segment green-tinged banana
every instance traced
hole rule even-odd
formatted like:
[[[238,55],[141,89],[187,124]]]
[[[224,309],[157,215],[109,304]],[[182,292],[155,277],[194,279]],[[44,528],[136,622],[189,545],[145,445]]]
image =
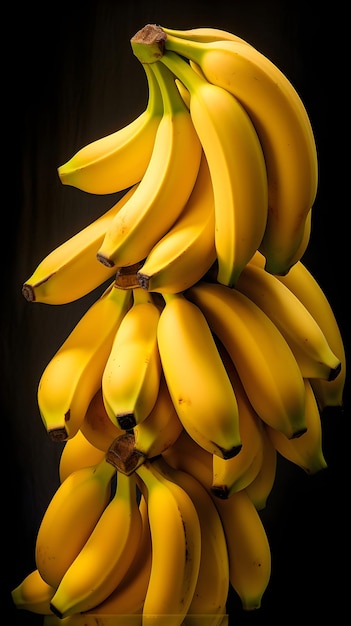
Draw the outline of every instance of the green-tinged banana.
[[[186,292],[186,297],[200,308],[212,331],[219,339],[231,357],[250,402],[261,419],[281,431],[289,438],[297,437],[306,431],[305,410],[305,388],[301,372],[296,360],[286,340],[272,321],[255,303],[239,291],[220,284],[201,281]]]
[[[51,439],[62,441],[74,436],[79,429],[88,408],[90,401],[101,386],[101,379],[111,348],[116,331],[131,304],[131,292],[115,288],[113,282],[105,291],[87,310],[46,366],[39,382],[37,394],[38,405],[43,423]]]
[[[212,461],[213,454],[209,452],[199,445],[196,442],[184,429],[174,443],[161,454],[168,464],[176,469],[184,471],[192,475],[205,487],[207,491],[211,490],[213,474]]]
[[[273,489],[275,483],[277,467],[277,452],[270,439],[269,438],[265,428],[263,428],[262,436],[263,442],[263,455],[260,469],[256,477],[245,489],[251,500],[258,511],[262,510],[266,507],[268,499]]]
[[[145,419],[152,409],[158,396],[161,374],[161,363],[158,349],[157,336],[157,330],[160,314],[160,310],[153,300],[151,295],[139,287],[133,290],[133,304],[118,327],[102,376],[102,388],[103,400],[108,414],[112,422],[124,430],[129,430]]]
[[[86,295],[110,278],[116,273],[116,268],[108,268],[97,261],[96,255],[105,235],[107,229],[113,218],[135,192],[137,184],[122,196],[115,205],[91,223],[50,252],[39,264],[32,275],[27,279],[22,288],[22,294],[29,302],[38,302],[53,305],[65,304],[76,300]]]
[[[174,469],[162,457],[158,457],[154,463],[164,476],[179,485],[187,492],[195,506],[199,519],[201,531],[201,555],[199,573],[193,597],[188,610],[187,623],[194,626],[198,623],[197,615],[221,615],[225,613],[229,587],[229,564],[226,540],[222,523],[215,505],[210,495],[200,482],[191,474],[183,471]],[[212,625],[218,622],[208,620],[208,623]]]
[[[290,81],[276,65],[254,47],[238,41],[219,41],[207,43],[191,41],[168,35],[164,44],[167,51],[172,51],[197,63],[208,81],[227,90],[238,99],[251,119],[261,142],[267,170],[269,207],[266,227],[260,248],[266,258],[266,270],[275,274],[285,274],[296,260],[296,253],[305,234],[305,225],[316,196],[318,181],[318,165],[316,145],[310,120],[302,100]]]
[[[97,254],[99,260],[106,265],[127,266],[145,259],[154,245],[170,228],[182,212],[192,191],[197,177],[202,153],[201,144],[194,127],[189,112],[178,90],[171,72],[160,63],[150,65],[159,83],[164,103],[164,113],[158,127],[153,150],[148,167],[136,191],[130,199],[112,220]]]
[[[86,542],[64,574],[51,600],[50,607],[53,613],[62,618],[68,615],[92,609],[106,599],[123,579],[137,554],[142,530],[142,521],[137,500],[137,494],[135,474],[128,476],[117,472],[117,484],[115,492],[112,498],[101,515]]]
[[[68,475],[55,492],[46,509],[40,524],[36,539],[35,552],[36,566],[41,576],[47,583],[56,588],[67,570],[78,554],[87,540],[106,506],[111,494],[111,481],[117,470],[104,459],[96,465],[79,469]]]
[[[239,41],[243,43],[247,43],[246,41],[233,33],[230,32],[223,29],[211,27],[200,27],[184,30],[179,30],[167,28],[162,25],[162,29],[167,35],[171,35],[183,39],[206,43],[207,42],[219,41],[224,40]]]
[[[213,186],[215,213],[215,243],[218,262],[218,282],[233,287],[243,268],[260,245],[265,230],[268,210],[268,185],[266,167],[260,142],[255,129],[248,114],[237,98],[221,87],[210,83],[190,66],[187,62],[174,52],[166,51],[160,59],[184,84],[190,95],[190,114],[208,162]]]
[[[182,293],[164,295],[166,304],[161,313],[157,330],[158,344],[164,374],[177,414],[185,429],[196,442],[211,453],[228,458],[238,453],[241,447],[238,407],[234,391],[224,366],[205,316],[197,306],[186,299]]]
[[[216,259],[215,240],[215,225],[214,202],[212,183],[206,158],[203,153],[197,178],[194,188],[186,205],[180,216],[171,228],[153,247],[139,270],[137,274],[140,286],[151,292],[172,293],[183,291],[199,280],[209,269]]]
[[[65,442],[59,461],[59,477],[61,483],[73,472],[79,469],[97,464],[104,458],[105,452],[97,448],[86,439],[81,430],[78,430],[76,434]]]
[[[340,373],[341,361],[333,352],[324,333],[315,319],[298,297],[293,294],[277,277],[254,265],[249,263],[244,269],[237,282],[236,288],[247,296],[266,313],[275,324],[286,339],[299,365],[304,378],[321,378],[327,380],[333,380]]]
[[[342,406],[346,375],[346,360],[345,349],[339,326],[332,308],[327,296],[319,283],[308,268],[301,262],[297,262],[286,276],[280,276],[279,280],[285,284],[299,299],[309,311],[319,325],[335,355],[337,356],[341,363],[341,370],[338,376],[332,381],[318,380],[310,380],[318,401],[319,405],[322,410],[329,406]]]
[[[107,412],[103,401],[102,388],[100,387],[92,399],[89,405],[80,428],[80,430],[84,436],[90,443],[94,447],[104,452],[106,452],[113,440],[125,432],[112,422]]]
[[[194,594],[199,573],[201,554],[201,527],[195,505],[186,491],[179,485],[164,477],[162,473],[149,460],[135,470],[147,489],[148,513],[152,544],[152,559],[150,577],[143,608],[143,626],[164,626],[165,622],[170,626],[180,626],[188,611]]]
[[[319,409],[317,403],[310,381],[305,378],[306,398],[306,405],[305,409],[306,417],[307,431],[300,438],[292,440],[288,440],[281,432],[277,431],[266,425],[266,430],[271,441],[278,453],[288,460],[302,468],[308,474],[314,474],[328,467],[323,453],[322,438],[322,427]]]
[[[55,592],[55,588],[48,584],[42,577],[38,569],[34,569],[22,580],[20,584],[11,591],[12,600],[17,609],[21,609],[35,613],[45,615],[50,613],[50,601]]]
[[[148,100],[146,108],[135,120],[111,134],[97,140],[82,148],[68,161],[57,169],[62,183],[66,185],[70,185],[89,193],[98,194],[109,194],[123,190],[139,182],[144,175],[149,163],[154,146],[157,130],[163,114],[163,102],[160,90],[154,75],[150,70],[148,66],[144,66],[148,89]]]
[[[271,573],[271,551],[267,535],[258,511],[244,489],[234,494],[228,500],[221,500],[215,497],[215,503],[222,521],[226,538],[229,560],[230,583],[238,595],[244,610],[252,610],[260,608],[263,596],[269,584]]]

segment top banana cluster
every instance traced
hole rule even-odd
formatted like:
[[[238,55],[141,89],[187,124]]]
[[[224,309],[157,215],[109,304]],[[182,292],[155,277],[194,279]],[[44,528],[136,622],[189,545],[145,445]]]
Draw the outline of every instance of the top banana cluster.
[[[311,475],[328,467],[323,451],[321,413],[328,407],[342,407],[346,370],[345,351],[338,323],[324,291],[301,260],[310,241],[312,208],[317,194],[318,164],[313,130],[303,102],[286,76],[256,48],[228,31],[204,27],[184,31],[148,24],[131,39],[132,50],[145,71],[148,93],[146,109],[128,125],[82,148],[57,170],[62,183],[92,194],[120,194],[113,206],[46,256],[21,288],[26,300],[56,305],[74,301],[100,287],[101,292],[48,363],[38,385],[38,403],[42,421],[51,439],[65,443],[60,462],[60,486],[43,518],[36,542],[36,568],[13,592],[14,603],[21,608],[45,614],[48,626],[79,615],[138,614],[142,626],[196,624],[196,615],[212,615],[211,626],[221,625],[231,584],[247,611],[260,606],[272,569],[268,541],[259,514],[274,486],[279,454]],[[106,538],[114,535],[117,516],[124,528],[115,550]],[[119,476],[112,498],[110,486],[114,471]],[[97,497],[92,476],[102,476]],[[126,513],[115,513],[124,501]]]

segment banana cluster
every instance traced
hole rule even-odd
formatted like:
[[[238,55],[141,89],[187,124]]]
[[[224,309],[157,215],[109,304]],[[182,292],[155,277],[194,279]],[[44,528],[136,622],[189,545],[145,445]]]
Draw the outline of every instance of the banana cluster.
[[[149,96],[145,111],[129,125],[84,147],[57,170],[62,183],[95,195],[122,192],[115,205],[45,257],[22,287],[26,300],[56,305],[73,302],[100,286],[101,292],[42,371],[37,394],[41,418],[50,439],[65,442],[59,464],[60,484],[41,520],[35,547],[36,568],[11,592],[16,607],[44,615],[44,626],[100,624],[113,615],[115,625],[169,626],[224,625],[229,589],[234,588],[245,611],[259,608],[271,575],[271,550],[260,515],[275,483],[279,455],[312,475],[328,466],[323,452],[321,414],[328,406],[342,406],[346,369],[344,345],[334,313],[323,290],[301,259],[309,243],[312,209],[317,189],[317,153],[311,125],[302,101],[285,75],[254,47],[234,34],[211,27],[180,31],[148,24],[131,39],[132,49],[145,71]]]

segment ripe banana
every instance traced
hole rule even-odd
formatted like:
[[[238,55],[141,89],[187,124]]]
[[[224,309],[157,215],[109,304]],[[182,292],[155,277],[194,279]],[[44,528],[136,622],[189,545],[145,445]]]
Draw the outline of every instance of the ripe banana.
[[[52,440],[62,441],[74,436],[78,430],[83,420],[91,400],[101,385],[101,379],[111,348],[116,331],[131,304],[131,291],[118,290],[112,283],[105,291],[89,308],[51,359],[45,368],[38,385],[37,397],[41,418],[49,435]]]
[[[116,472],[115,468],[104,459],[96,465],[82,468],[68,475],[55,492],[42,518],[36,538],[35,555],[36,566],[43,579],[50,585],[56,588],[67,570],[82,548],[92,531],[108,502],[111,494],[111,481]]]
[[[161,371],[161,364],[157,341],[157,328],[160,315],[160,310],[153,300],[151,295],[139,287],[133,290],[133,303],[118,328],[102,376],[102,391],[104,404],[111,421],[123,430],[129,430],[145,419],[152,409],[156,401],[159,390]]]
[[[305,234],[305,225],[316,196],[318,181],[318,164],[316,146],[313,132],[308,115],[302,100],[289,80],[277,66],[254,47],[238,41],[217,41],[208,43],[198,42],[167,35],[164,44],[166,52],[171,51],[197,63],[208,81],[227,90],[238,99],[251,119],[261,142],[267,170],[269,207],[266,227],[260,248],[266,258],[266,270],[275,274],[286,274],[296,259],[296,253]]]
[[[237,283],[236,288],[247,296],[266,313],[284,336],[297,360],[304,378],[321,378],[327,380],[333,380],[340,373],[341,361],[333,352],[322,330],[315,319],[304,305],[277,277],[254,265],[249,263],[244,269]]]
[[[207,491],[211,490],[213,474],[212,462],[213,454],[204,449],[202,446],[198,445],[194,439],[183,429],[176,441],[162,453],[162,456],[168,464],[176,469],[184,471],[192,475],[205,487]]]
[[[290,439],[300,435],[306,430],[305,409],[305,389],[300,369],[288,344],[273,322],[256,304],[239,291],[220,284],[201,281],[186,292],[186,297],[201,309],[212,331],[219,339],[231,357],[250,402],[261,419],[281,431]]]
[[[61,483],[73,472],[79,469],[95,465],[103,460],[105,453],[93,445],[86,439],[81,430],[78,430],[76,434],[65,442],[59,461],[59,477]]]
[[[166,304],[160,316],[157,333],[159,351],[164,374],[177,414],[185,429],[198,444],[210,452],[228,458],[238,453],[241,447],[241,442],[237,401],[229,378],[219,354],[213,337],[204,315],[198,307],[185,298],[182,293],[164,295]]]
[[[22,580],[20,584],[11,591],[11,596],[16,608],[32,612],[43,615],[50,613],[50,602],[52,597],[55,592],[55,588],[48,584],[42,577],[38,569],[34,569]]]
[[[101,515],[86,542],[64,574],[51,600],[50,607],[53,613],[62,618],[72,614],[92,609],[107,598],[122,580],[136,556],[142,532],[142,521],[137,500],[136,481],[135,474],[127,476],[118,472],[116,489],[113,497]]]
[[[174,52],[166,51],[160,59],[186,87],[190,95],[190,113],[209,165],[213,188],[215,209],[215,243],[218,262],[218,281],[228,286],[234,285],[242,270],[260,244],[265,230],[268,210],[268,187],[266,167],[260,141],[249,116],[236,97],[223,88],[209,82],[201,76],[183,59]]]
[[[138,271],[137,275],[140,286],[151,292],[172,293],[183,291],[199,280],[209,269],[216,259],[214,201],[212,183],[206,158],[203,152],[198,175],[194,188],[181,215],[169,230],[153,247]]]
[[[163,626],[166,620],[167,626],[180,626],[187,613],[194,594],[199,573],[201,554],[201,528],[195,505],[185,490],[179,485],[166,478],[162,474],[152,462],[147,461],[135,470],[147,490],[148,513],[152,544],[152,559],[150,577],[143,608],[143,626]]]
[[[238,41],[244,43],[248,43],[243,39],[236,35],[226,30],[212,27],[200,27],[184,30],[179,30],[167,28],[162,25],[162,29],[168,36],[170,35],[184,39],[203,43],[217,41],[225,40]]]
[[[268,499],[274,487],[275,483],[277,468],[277,452],[266,432],[266,428],[263,428],[262,432],[263,446],[263,455],[260,469],[256,477],[245,489],[251,500],[258,511],[262,510],[266,507]]]
[[[135,192],[137,184],[122,196],[115,205],[94,221],[57,247],[42,260],[36,268],[33,274],[27,279],[22,288],[22,294],[28,301],[44,303],[54,305],[65,304],[76,300],[86,295],[117,273],[115,268],[108,268],[97,261],[96,254],[102,242],[107,229],[113,218]]]
[[[80,431],[92,446],[104,452],[106,452],[113,440],[124,432],[110,420],[103,401],[102,388],[100,387],[90,402],[86,413],[80,427]]]
[[[194,127],[188,110],[181,97],[171,72],[161,64],[156,63],[151,66],[159,83],[164,103],[164,113],[158,127],[153,150],[148,167],[133,197],[121,209],[112,220],[97,254],[98,259],[108,266],[116,265],[118,267],[131,265],[145,259],[152,248],[174,223],[183,210],[194,186],[198,172],[202,153],[201,144]]]
[[[163,102],[160,90],[154,75],[148,66],[144,66],[148,89],[148,100],[146,108],[135,120],[106,137],[101,138],[82,148],[68,161],[57,169],[61,182],[66,185],[70,185],[89,193],[98,194],[108,194],[118,192],[134,185],[142,179],[148,166],[153,149],[157,131],[163,114]]]

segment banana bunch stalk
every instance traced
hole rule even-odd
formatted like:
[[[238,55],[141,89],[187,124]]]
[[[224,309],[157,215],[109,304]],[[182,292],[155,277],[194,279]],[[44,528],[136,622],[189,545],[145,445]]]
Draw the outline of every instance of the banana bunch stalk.
[[[286,76],[264,55],[237,35],[215,28],[198,28],[182,31],[148,24],[131,38],[132,51],[145,69],[149,98],[144,112],[128,125],[80,149],[57,170],[62,183],[92,194],[121,193],[117,203],[43,258],[21,288],[27,301],[57,305],[73,302],[99,287],[102,291],[52,357],[41,376],[37,394],[41,419],[50,439],[65,442],[59,464],[60,484],[42,518],[35,545],[35,567],[11,593],[16,608],[44,615],[44,626],[101,624],[155,626],[225,626],[228,592],[235,591],[245,612],[260,608],[271,576],[271,549],[259,512],[268,505],[281,456],[309,475],[326,470],[321,415],[327,407],[342,407],[346,370],[345,352],[340,330],[327,296],[301,259],[309,243],[318,178],[316,146],[310,121],[302,101]]]

